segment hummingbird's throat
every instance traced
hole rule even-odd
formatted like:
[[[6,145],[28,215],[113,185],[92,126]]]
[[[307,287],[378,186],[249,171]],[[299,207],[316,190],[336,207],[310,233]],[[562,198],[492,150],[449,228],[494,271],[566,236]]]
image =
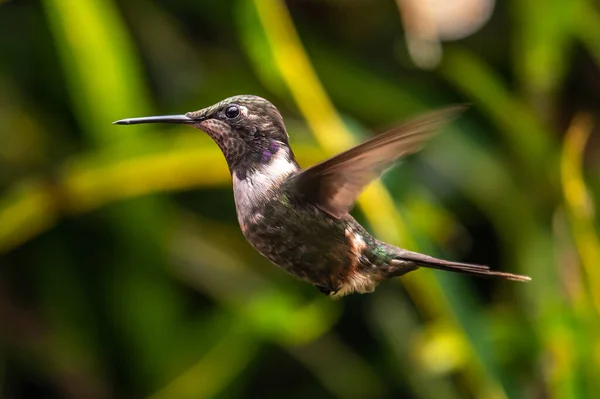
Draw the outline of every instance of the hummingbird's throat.
[[[300,170],[287,147],[282,146],[274,153],[266,163],[260,163],[248,170],[232,170],[234,195],[238,216],[242,229],[248,218],[255,217],[255,210],[272,196],[273,192],[280,187],[283,182],[292,174]]]

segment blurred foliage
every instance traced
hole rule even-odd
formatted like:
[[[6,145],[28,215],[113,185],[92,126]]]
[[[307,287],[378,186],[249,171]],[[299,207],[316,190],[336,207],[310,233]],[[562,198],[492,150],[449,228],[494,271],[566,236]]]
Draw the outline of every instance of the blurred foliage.
[[[7,398],[281,398],[592,398],[600,388],[600,242],[595,211],[600,190],[598,127],[600,44],[600,9],[593,0],[516,0],[497,3],[491,19],[478,33],[457,42],[445,43],[440,64],[429,72],[414,67],[405,48],[398,1],[333,1],[47,0],[39,1],[0,0],[0,139],[0,393]],[[380,286],[375,293],[332,301],[269,264],[251,249],[237,228],[227,166],[217,147],[202,133],[191,128],[164,126],[114,127],[111,121],[126,117],[187,112],[242,92],[265,96],[283,112],[298,159],[304,167],[342,150],[410,115],[453,103],[470,103],[472,108],[420,154],[391,171],[365,191],[354,214],[380,238],[408,248],[533,276],[531,284],[484,280],[421,270]]]

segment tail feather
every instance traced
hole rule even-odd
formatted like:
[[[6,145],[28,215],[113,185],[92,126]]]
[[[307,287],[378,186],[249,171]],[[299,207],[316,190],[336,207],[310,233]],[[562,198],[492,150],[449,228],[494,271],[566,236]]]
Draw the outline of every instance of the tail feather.
[[[487,277],[493,277],[516,281],[526,282],[531,281],[531,278],[527,276],[490,270],[488,266],[456,262],[448,261],[409,251],[404,251],[395,258],[399,261],[410,261],[424,267],[441,270],[462,273]]]

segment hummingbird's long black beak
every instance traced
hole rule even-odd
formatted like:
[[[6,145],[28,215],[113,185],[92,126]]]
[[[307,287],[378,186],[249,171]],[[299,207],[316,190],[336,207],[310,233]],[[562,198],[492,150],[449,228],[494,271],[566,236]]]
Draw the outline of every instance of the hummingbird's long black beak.
[[[144,117],[132,118],[124,119],[113,122],[113,124],[118,125],[130,125],[134,124],[157,123],[168,123],[185,124],[189,124],[200,121],[197,119],[193,119],[185,115],[168,115],[164,116],[158,116]]]

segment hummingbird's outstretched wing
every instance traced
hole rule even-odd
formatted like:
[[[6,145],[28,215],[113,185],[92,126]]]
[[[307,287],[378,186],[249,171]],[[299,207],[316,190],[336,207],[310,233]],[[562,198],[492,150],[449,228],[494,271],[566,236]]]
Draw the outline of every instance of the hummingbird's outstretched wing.
[[[378,177],[400,157],[413,153],[421,149],[425,142],[438,132],[443,124],[466,108],[465,106],[452,106],[420,116],[389,131],[311,167],[292,177],[289,182],[303,199],[311,202],[335,218],[341,218],[351,210],[357,197],[369,182]]]

